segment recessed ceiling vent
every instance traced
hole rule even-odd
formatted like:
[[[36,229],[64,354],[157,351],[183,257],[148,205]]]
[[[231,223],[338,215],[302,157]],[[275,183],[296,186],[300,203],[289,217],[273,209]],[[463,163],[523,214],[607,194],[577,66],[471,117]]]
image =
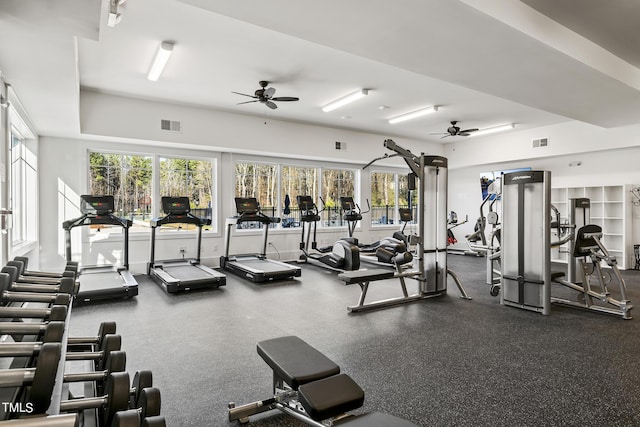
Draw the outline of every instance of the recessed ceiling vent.
[[[177,121],[161,119],[161,130],[166,131],[177,132],[181,132],[181,122]]]
[[[543,147],[547,147],[549,143],[549,138],[540,138],[538,139],[534,139],[532,140],[532,144],[533,148]]]
[[[345,142],[336,141],[335,144],[335,149],[338,150],[346,151],[347,149],[347,143]]]

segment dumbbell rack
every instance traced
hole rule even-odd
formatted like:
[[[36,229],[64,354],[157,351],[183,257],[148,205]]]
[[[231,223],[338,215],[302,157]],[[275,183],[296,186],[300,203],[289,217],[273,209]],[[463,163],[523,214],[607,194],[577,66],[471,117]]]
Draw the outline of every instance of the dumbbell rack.
[[[45,301],[49,299],[51,303],[61,300],[53,292],[60,292],[60,287],[51,287],[52,293],[31,294],[37,303],[18,302],[18,297],[28,297],[29,278],[22,273],[26,271],[26,262],[12,266],[0,274],[0,317],[7,321],[0,322],[0,358],[3,368],[11,356],[10,368],[0,370],[1,389],[14,397],[3,400],[11,403],[2,407],[2,419],[10,419],[9,425],[71,427],[112,427],[137,425],[166,426],[166,421],[160,415],[160,393],[158,389],[151,387],[151,374],[148,370],[136,373],[133,389],[125,370],[125,354],[120,349],[121,337],[115,334],[115,322],[103,322],[96,337],[69,337],[69,328],[74,297],[66,298],[66,305],[50,307]],[[83,399],[71,392],[73,388],[82,390]],[[36,287],[49,284],[46,279],[42,279]],[[85,372],[79,373],[77,361],[84,361],[80,364]],[[68,383],[81,382],[80,388]],[[9,337],[13,337],[15,342],[7,342]],[[38,323],[32,319],[42,319]],[[5,422],[0,420],[0,427]]]

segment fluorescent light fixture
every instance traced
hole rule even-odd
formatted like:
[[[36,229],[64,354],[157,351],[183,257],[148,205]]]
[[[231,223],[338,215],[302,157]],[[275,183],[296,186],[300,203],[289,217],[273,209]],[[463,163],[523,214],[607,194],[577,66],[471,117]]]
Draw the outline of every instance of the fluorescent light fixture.
[[[159,47],[147,77],[152,81],[157,81],[165,66],[172,52],[173,48],[173,43],[167,42],[162,42]]]
[[[470,133],[470,136],[479,136],[492,133],[504,131],[515,128],[515,124],[513,123],[509,123],[511,124],[507,124],[479,130],[474,132]]]
[[[325,112],[329,112],[340,107],[357,100],[363,97],[368,95],[368,89],[361,89],[357,91],[345,96],[330,103],[321,108]]]
[[[390,124],[394,124],[419,117],[436,112],[439,108],[436,106],[432,106],[425,108],[408,113],[397,116],[392,118],[388,120]]]

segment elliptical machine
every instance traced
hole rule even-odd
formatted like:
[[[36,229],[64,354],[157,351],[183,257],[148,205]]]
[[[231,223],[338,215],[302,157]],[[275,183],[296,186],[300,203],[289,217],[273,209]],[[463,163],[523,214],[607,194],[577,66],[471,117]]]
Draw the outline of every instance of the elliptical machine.
[[[343,219],[347,222],[349,234],[349,239],[344,238],[351,243],[358,246],[361,254],[371,254],[376,256],[362,257],[361,260],[377,264],[384,264],[393,265],[396,256],[407,253],[406,258],[401,257],[397,259],[409,259],[410,255],[407,251],[408,246],[405,241],[403,233],[396,231],[393,237],[386,237],[370,244],[362,244],[352,235],[355,229],[358,221],[362,220],[362,213],[366,213],[370,211],[371,207],[366,211],[361,211],[360,207],[354,202],[353,197],[347,196],[339,198],[341,207],[344,212]]]
[[[324,208],[319,211],[311,196],[299,196],[296,197],[300,212],[300,220],[302,227],[300,247],[302,253],[300,256],[300,261],[315,261],[322,266],[327,266],[336,271],[351,271],[360,269],[360,252],[358,246],[347,240],[342,239],[335,242],[333,246],[323,248],[319,248],[316,241],[317,223],[321,219],[320,214]],[[309,248],[311,229],[313,229],[313,240],[311,243],[311,252]]]

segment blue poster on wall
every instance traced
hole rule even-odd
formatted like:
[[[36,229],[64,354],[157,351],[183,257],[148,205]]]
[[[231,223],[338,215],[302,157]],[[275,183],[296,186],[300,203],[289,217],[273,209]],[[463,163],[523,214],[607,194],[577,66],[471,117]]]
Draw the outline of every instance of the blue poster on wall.
[[[489,200],[500,199],[501,193],[501,188],[502,176],[507,173],[522,171],[527,171],[531,170],[530,166],[525,168],[520,168],[503,170],[488,172],[484,172],[480,174],[480,181],[482,196],[482,201],[489,197]]]

